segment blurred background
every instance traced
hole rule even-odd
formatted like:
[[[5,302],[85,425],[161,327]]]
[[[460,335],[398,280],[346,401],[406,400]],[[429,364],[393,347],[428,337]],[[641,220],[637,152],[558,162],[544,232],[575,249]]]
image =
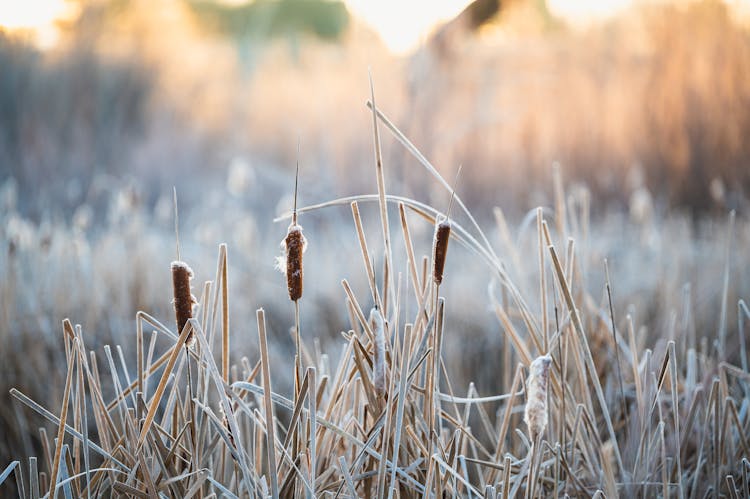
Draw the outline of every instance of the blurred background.
[[[697,216],[743,206],[749,188],[750,126],[750,3],[741,1],[535,0],[442,0],[433,2],[294,0],[171,0],[156,2],[132,0],[27,0],[2,3],[0,49],[0,179],[17,186],[19,212],[36,220],[50,212],[66,217],[84,204],[101,207],[107,192],[130,186],[139,203],[153,210],[166,188],[176,184],[186,203],[210,195],[204,188],[235,173],[234,194],[243,199],[248,178],[291,171],[300,140],[305,196],[315,192],[359,193],[372,188],[370,177],[350,174],[370,162],[370,122],[364,103],[368,95],[367,68],[371,68],[381,108],[447,177],[461,164],[465,165],[464,193],[479,206],[499,204],[512,211],[541,203],[551,162],[561,162],[569,180],[585,180],[598,202],[626,208],[635,190],[645,188],[661,209],[681,208]],[[432,194],[403,148],[386,146],[392,181],[424,196]],[[105,217],[106,210],[95,209],[95,218]]]
[[[218,243],[229,243],[233,330],[243,355],[254,356],[255,307],[266,307],[282,366],[290,357],[293,316],[282,277],[271,268],[287,226],[272,219],[291,207],[295,161],[300,161],[300,206],[376,191],[368,79],[371,70],[378,106],[449,180],[463,164],[459,193],[509,260],[509,272],[535,301],[536,263],[517,260],[535,249],[536,233],[527,214],[537,206],[553,207],[552,164],[561,169],[570,210],[590,214],[591,227],[573,227],[591,294],[602,297],[604,256],[609,258],[617,306],[634,314],[645,338],[680,329],[711,339],[722,298],[722,274],[729,271],[728,304],[750,293],[750,271],[740,258],[749,249],[750,139],[750,2],[739,0],[437,0],[430,2],[345,0],[27,0],[0,2],[0,340],[1,427],[13,428],[0,439],[0,458],[31,452],[39,444],[25,428],[22,410],[4,401],[11,385],[54,407],[62,389],[46,373],[64,368],[59,325],[64,316],[83,326],[92,346],[121,342],[129,359],[136,310],[144,309],[171,325],[169,261],[175,259],[171,186],[179,192],[182,255],[196,271],[196,288],[214,276]],[[368,290],[347,205],[305,215],[302,220],[308,239],[306,296],[302,304],[303,330],[335,355],[348,321],[339,279],[347,277],[364,301]],[[445,272],[456,277],[445,289],[454,334],[447,347],[463,341],[448,363],[463,383],[474,379],[481,393],[493,392],[493,374],[474,372],[478,358],[498,356],[502,341],[496,318],[486,310],[493,285],[470,253],[456,246]],[[449,197],[409,153],[381,127],[388,190],[445,209]],[[432,226],[411,219],[418,254],[429,254]],[[362,209],[376,249],[379,230],[375,205]],[[730,209],[738,214],[730,243],[726,221]],[[493,208],[500,207],[508,228],[496,224]],[[688,306],[690,324],[675,319]]]

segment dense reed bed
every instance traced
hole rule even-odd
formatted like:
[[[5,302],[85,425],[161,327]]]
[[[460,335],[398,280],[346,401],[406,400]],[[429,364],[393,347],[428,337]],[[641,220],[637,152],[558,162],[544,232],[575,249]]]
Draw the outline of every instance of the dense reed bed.
[[[603,296],[592,295],[588,234],[590,213],[565,192],[561,170],[552,172],[556,207],[531,211],[529,226],[537,225],[533,252],[516,245],[510,237],[501,238],[501,249],[492,244],[459,194],[375,105],[372,97],[375,195],[357,196],[296,209],[287,235],[284,267],[291,302],[285,326],[294,323],[295,352],[285,358],[270,351],[272,344],[289,338],[269,328],[266,311],[257,308],[254,323],[230,321],[229,248],[221,244],[214,279],[196,287],[198,297],[193,308],[188,263],[173,263],[176,329],[144,310],[137,312],[136,327],[126,343],[89,351],[90,336],[66,318],[58,344],[65,351],[66,370],[43,374],[63,389],[59,408],[12,388],[14,403],[32,410],[25,431],[46,423],[39,431],[42,451],[37,457],[12,461],[0,475],[0,486],[24,496],[251,497],[579,497],[741,497],[750,495],[750,380],[744,331],[750,312],[744,302],[730,303],[730,259],[736,222],[732,213],[720,243],[726,250],[721,299],[712,331],[696,334],[688,295],[683,310],[662,330],[645,332],[630,311],[615,310],[607,263]],[[296,217],[349,204],[355,229],[344,252],[362,261],[366,287],[358,293],[347,275],[341,277],[340,303],[350,321],[338,340],[342,350],[336,361],[320,349],[317,326],[300,326],[300,307],[310,306],[301,293],[317,286],[309,272],[317,262],[307,255],[304,276],[301,268],[302,238]],[[454,203],[452,216],[412,199],[386,192],[387,169],[381,154],[379,129],[388,130],[425,168],[425,182],[437,182]],[[479,357],[472,367],[493,379],[491,393],[472,383],[459,385],[447,359],[463,356],[472,337],[458,327],[448,327],[450,313],[477,317],[489,306],[497,319],[500,345],[494,358]],[[467,258],[480,265],[488,281],[498,285],[488,293],[481,289],[455,306],[441,293],[459,278]],[[378,203],[379,227],[368,227],[359,205],[370,202]],[[422,255],[414,249],[430,245],[429,229],[420,231],[427,241],[415,241],[416,225],[435,228],[434,247]],[[252,356],[231,345],[245,343],[250,335],[258,353]],[[520,277],[522,269],[535,268],[533,286]],[[257,284],[232,278],[233,289]],[[502,212],[497,211],[500,234],[507,233]],[[307,230],[310,247],[317,245],[315,231]],[[275,387],[290,386],[286,395]]]

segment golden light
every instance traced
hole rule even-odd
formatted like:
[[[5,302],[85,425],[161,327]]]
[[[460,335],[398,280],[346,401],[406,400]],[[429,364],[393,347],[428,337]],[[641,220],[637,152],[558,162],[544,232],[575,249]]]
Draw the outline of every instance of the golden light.
[[[450,20],[462,11],[472,1],[462,0],[433,0],[429,2],[418,2],[399,0],[345,0],[348,6],[354,15],[362,19],[376,31],[389,49],[397,54],[405,54],[417,47],[430,33],[438,24]]]
[[[362,19],[376,31],[390,50],[399,54],[405,54],[413,50],[440,24],[453,18],[471,3],[471,0],[433,0],[429,2],[416,2],[400,0],[345,0],[354,15]],[[547,0],[548,8],[552,14],[575,26],[582,25],[615,15],[633,4],[635,0]]]
[[[573,25],[583,25],[611,17],[620,13],[625,10],[633,4],[635,0],[547,0],[547,6],[551,14],[564,20]]]
[[[70,17],[75,11],[75,4],[65,0],[18,0],[0,2],[0,28],[12,32],[22,32],[30,34],[38,46],[45,48],[55,45],[58,35],[57,20]]]

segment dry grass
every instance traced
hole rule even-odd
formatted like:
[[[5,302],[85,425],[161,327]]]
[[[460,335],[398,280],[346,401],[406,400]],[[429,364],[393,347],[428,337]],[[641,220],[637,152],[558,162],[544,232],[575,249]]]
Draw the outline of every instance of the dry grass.
[[[589,292],[585,239],[572,238],[587,226],[588,212],[567,208],[561,173],[557,171],[554,224],[548,224],[544,211],[535,211],[537,232],[535,251],[507,248],[512,257],[504,261],[456,192],[455,203],[467,225],[452,221],[450,235],[466,252],[452,251],[441,287],[434,283],[427,258],[417,261],[410,223],[423,219],[432,228],[446,215],[414,200],[387,194],[377,129],[382,122],[451,194],[452,189],[418,150],[372,104],[375,132],[375,176],[379,194],[329,202],[298,210],[307,214],[332,205],[350,204],[371,294],[357,294],[347,280],[341,281],[350,324],[340,340],[343,352],[335,364],[304,331],[294,354],[305,369],[297,370],[293,356],[281,359],[271,356],[265,311],[257,310],[258,359],[235,353],[230,360],[229,337],[251,328],[248,322],[229,330],[227,247],[221,245],[215,279],[205,284],[196,309],[181,331],[174,331],[144,311],[137,313],[137,338],[122,345],[127,349],[136,344],[137,372],[126,361],[121,346],[104,348],[105,360],[89,349],[81,327],[62,322],[66,371],[61,410],[55,414],[14,387],[11,396],[36,414],[30,425],[47,421],[57,429],[54,441],[41,428],[42,457],[12,462],[0,476],[0,485],[9,488],[11,474],[21,495],[92,496],[122,494],[138,497],[268,497],[441,497],[447,495],[483,497],[548,496],[566,493],[572,496],[747,496],[750,492],[750,413],[748,362],[743,327],[750,314],[741,300],[738,307],[739,342],[729,336],[729,252],[733,246],[734,214],[722,243],[727,251],[720,308],[714,311],[715,342],[689,334],[690,301],[677,322],[648,336],[637,328],[632,313],[616,319],[609,278],[602,306]],[[502,348],[491,364],[474,366],[496,378],[497,394],[482,396],[474,384],[460,385],[445,360],[462,354],[454,343],[471,341],[462,330],[447,327],[454,306],[437,292],[451,287],[461,257],[475,260],[501,287],[500,298],[490,292],[489,301],[502,329]],[[523,381],[535,357],[549,355],[543,401],[538,396],[533,409],[548,411],[530,431],[522,421],[528,396]],[[378,201],[382,237],[368,245],[358,202]],[[392,252],[388,205],[398,205],[404,252]],[[515,278],[516,266],[540,269],[533,286]],[[271,389],[275,386],[294,380],[291,398]],[[376,275],[373,256],[382,249],[383,273]],[[363,314],[371,302],[383,319]],[[475,310],[483,306],[476,292],[469,302]],[[189,335],[196,339],[193,347],[185,347]],[[152,331],[147,347],[143,332]]]

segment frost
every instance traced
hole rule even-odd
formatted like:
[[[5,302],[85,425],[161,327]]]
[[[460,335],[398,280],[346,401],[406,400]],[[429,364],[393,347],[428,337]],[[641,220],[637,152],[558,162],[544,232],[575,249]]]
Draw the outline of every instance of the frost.
[[[192,279],[194,275],[192,270],[189,266],[188,264],[183,261],[175,261],[171,262],[171,267],[172,271],[173,271],[178,268],[182,268],[186,270],[188,272],[188,276]]]

